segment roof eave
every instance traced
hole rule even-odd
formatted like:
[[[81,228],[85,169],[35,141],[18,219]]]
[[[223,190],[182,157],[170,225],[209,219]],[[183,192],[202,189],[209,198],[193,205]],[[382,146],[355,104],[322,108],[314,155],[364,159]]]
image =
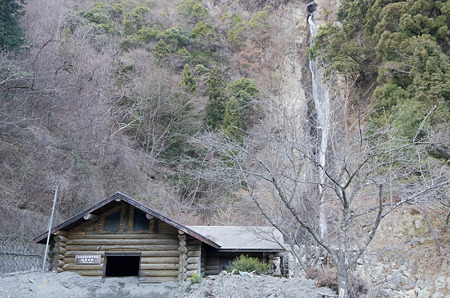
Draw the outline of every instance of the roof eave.
[[[222,249],[224,248],[220,248],[216,250],[219,252],[283,252],[287,250],[281,248],[273,249],[269,248],[259,249],[254,249],[236,248],[228,248]]]

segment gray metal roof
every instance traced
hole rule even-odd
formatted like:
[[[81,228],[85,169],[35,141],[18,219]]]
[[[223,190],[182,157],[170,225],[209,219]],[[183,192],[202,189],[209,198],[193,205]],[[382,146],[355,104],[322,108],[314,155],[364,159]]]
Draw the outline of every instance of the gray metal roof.
[[[229,226],[188,226],[188,228],[202,235],[206,238],[216,243],[221,247],[217,250],[224,251],[245,251],[249,252],[264,251],[278,252],[286,250],[283,247],[284,243],[282,234],[273,227]]]

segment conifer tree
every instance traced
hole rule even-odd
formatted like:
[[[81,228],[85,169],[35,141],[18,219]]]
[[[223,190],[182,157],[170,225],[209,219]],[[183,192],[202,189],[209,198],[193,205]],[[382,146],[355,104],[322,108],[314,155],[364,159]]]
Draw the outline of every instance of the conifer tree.
[[[241,107],[237,99],[233,97],[228,102],[226,106],[223,123],[223,128],[225,133],[231,138],[237,141],[241,141],[242,139],[243,126],[241,118],[242,116]]]
[[[180,84],[186,92],[190,93],[195,95],[197,92],[197,84],[194,76],[188,64],[185,64],[182,74]]]
[[[18,51],[25,40],[25,37],[21,27],[20,28],[19,19],[23,14],[22,8],[23,0],[0,0],[0,51]]]
[[[206,109],[205,121],[207,126],[213,129],[217,129],[221,125],[224,118],[226,99],[224,95],[224,86],[221,75],[219,70],[216,66],[211,72],[208,78],[207,85],[207,92],[209,99],[205,109]]]
[[[168,45],[161,39],[155,45],[152,51],[155,56],[160,59],[164,58],[168,56],[170,52],[170,49]]]

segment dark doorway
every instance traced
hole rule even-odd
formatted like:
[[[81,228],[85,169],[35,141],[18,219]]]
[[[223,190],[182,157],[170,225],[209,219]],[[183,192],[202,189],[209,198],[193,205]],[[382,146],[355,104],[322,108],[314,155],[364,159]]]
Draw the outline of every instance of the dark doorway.
[[[132,255],[124,254],[122,255],[106,255],[104,277],[112,277],[133,276],[139,276],[140,262],[140,255]]]

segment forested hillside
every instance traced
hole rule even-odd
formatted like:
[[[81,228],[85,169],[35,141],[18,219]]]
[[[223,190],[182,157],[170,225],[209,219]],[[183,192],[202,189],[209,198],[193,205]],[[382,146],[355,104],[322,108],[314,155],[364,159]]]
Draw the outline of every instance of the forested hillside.
[[[280,229],[299,261],[297,265],[311,276],[326,276],[332,269],[334,285],[351,296],[374,295],[375,285],[386,284],[391,291],[415,289],[417,282],[431,280],[442,272],[425,267],[444,268],[449,248],[450,118],[449,51],[450,3],[446,0],[319,0],[315,1],[265,0],[115,0],[93,1],[34,0],[30,1],[0,0],[0,212],[0,228],[7,234],[32,235],[46,228],[45,216],[50,214],[54,186],[59,186],[57,219],[61,221],[118,191],[122,192],[186,224],[271,225]],[[362,264],[375,255],[378,262],[365,271],[373,287],[358,284]],[[401,263],[406,266],[407,283],[391,281]],[[419,289],[431,289],[427,284]]]
[[[270,45],[274,42],[270,32],[275,31],[274,8],[264,1],[217,4],[189,0],[185,1],[33,1],[25,5],[11,18],[17,22],[20,11],[23,31],[14,23],[14,40],[2,39],[2,48],[11,52],[2,54],[1,150],[2,154],[1,197],[16,208],[48,212],[50,206],[49,193],[53,185],[59,185],[61,190],[60,213],[67,216],[118,190],[148,201],[155,200],[158,207],[165,209],[166,199],[187,203],[208,201],[220,190],[220,185],[209,185],[188,177],[185,172],[200,162],[197,149],[186,143],[186,139],[203,131],[224,130],[231,138],[240,139],[259,117],[257,105],[262,92],[253,79],[264,80],[264,68],[272,67]],[[22,3],[14,1],[4,1],[17,6]]]

